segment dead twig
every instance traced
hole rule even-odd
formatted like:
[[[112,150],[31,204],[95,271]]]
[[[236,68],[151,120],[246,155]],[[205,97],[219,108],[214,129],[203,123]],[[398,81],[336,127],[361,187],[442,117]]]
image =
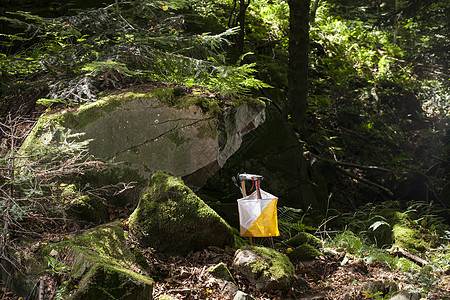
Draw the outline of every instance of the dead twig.
[[[385,192],[391,196],[393,196],[394,195],[392,191],[385,187],[366,179],[360,177],[350,172],[349,172],[344,169],[340,167],[336,167],[337,170],[345,175],[355,179],[360,182],[364,183],[370,186],[373,186]]]

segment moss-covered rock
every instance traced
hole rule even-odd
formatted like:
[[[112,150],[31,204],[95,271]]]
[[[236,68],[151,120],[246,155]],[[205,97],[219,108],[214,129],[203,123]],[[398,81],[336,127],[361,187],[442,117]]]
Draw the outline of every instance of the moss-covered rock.
[[[130,217],[129,221],[130,231],[135,235],[142,245],[152,247],[164,253],[178,255],[185,255],[191,251],[200,250],[210,246],[226,247],[234,245],[234,237],[232,228],[215,212],[199,198],[185,185],[181,179],[157,171],[151,178],[148,186],[141,197],[137,207]]]
[[[414,252],[419,251],[423,251],[430,247],[430,244],[421,238],[420,234],[418,231],[401,224],[395,224],[393,227],[393,233],[395,241],[395,246],[407,249]]]
[[[313,260],[317,257],[321,255],[321,252],[314,247],[309,244],[305,242],[305,243],[297,247],[287,254],[289,258],[292,261],[306,261]]]
[[[421,270],[421,267],[407,258],[401,257],[396,264],[396,267],[401,270],[407,272],[413,273],[418,272]]]
[[[291,248],[295,248],[307,243],[312,246],[317,248],[321,245],[320,240],[313,235],[309,233],[305,232],[300,232],[297,234],[283,243]]]
[[[109,224],[99,226],[92,230],[68,240],[55,244],[49,245],[40,250],[40,255],[45,257],[51,255],[59,261],[70,261],[70,279],[66,282],[65,293],[66,299],[137,299],[151,299],[153,282],[151,278],[139,274],[130,270],[137,265],[135,258],[125,242],[124,233],[121,222],[114,222]]]
[[[61,184],[59,188],[61,191],[61,195],[63,203],[61,203],[65,208],[67,215],[71,218],[78,220],[82,220],[90,222],[98,222],[108,220],[109,216],[107,207],[104,202],[97,198],[93,198],[88,195],[84,195],[79,192],[75,184]]]
[[[419,218],[415,211],[401,212],[388,208],[380,211],[379,214],[383,216],[387,220],[390,225],[390,228],[392,232],[393,246],[407,249],[412,252],[421,252],[433,246],[433,243],[436,239],[433,234],[416,222],[413,221]]]
[[[81,279],[78,284],[75,293],[68,298],[71,300],[87,300],[110,299],[133,300],[143,300],[152,299],[152,280],[129,270],[108,264],[96,263],[86,273]]]
[[[240,272],[259,289],[263,291],[272,290],[287,290],[291,287],[294,277],[294,267],[287,256],[273,249],[262,247],[252,246],[248,246],[238,250],[235,254],[233,263],[236,269]]]
[[[225,280],[234,282],[234,279],[230,271],[226,265],[226,264],[222,262],[218,264],[210,267],[209,269],[208,267],[208,272],[212,274],[214,277]]]
[[[32,253],[28,249],[14,254],[8,261],[2,261],[2,267],[0,273],[2,280],[12,276],[7,286],[10,290],[23,297],[38,299],[36,286],[39,282],[43,274],[49,273],[61,276],[64,281],[60,288],[62,299],[120,299],[137,300],[152,299],[152,279],[132,271],[138,267],[138,263],[126,243],[121,222],[114,222],[99,226],[85,233],[57,243],[43,243],[37,251]],[[8,265],[9,261],[15,261],[14,265]],[[18,270],[15,267],[20,265],[22,269]],[[44,294],[44,299],[49,295]]]

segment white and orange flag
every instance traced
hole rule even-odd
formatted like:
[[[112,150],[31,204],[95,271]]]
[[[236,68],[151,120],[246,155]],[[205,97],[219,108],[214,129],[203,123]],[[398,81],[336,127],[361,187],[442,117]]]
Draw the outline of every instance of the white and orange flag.
[[[247,237],[268,237],[279,236],[279,233],[277,219],[277,204],[278,198],[275,196],[262,190],[260,190],[261,199],[259,199],[256,191],[248,196],[237,200],[239,213],[240,225],[240,236]]]

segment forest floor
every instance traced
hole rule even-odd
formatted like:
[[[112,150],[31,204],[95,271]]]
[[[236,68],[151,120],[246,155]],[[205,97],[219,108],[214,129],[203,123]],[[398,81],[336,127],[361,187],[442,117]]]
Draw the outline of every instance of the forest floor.
[[[450,299],[450,269],[437,273],[432,274],[434,278],[426,288],[428,293],[424,293],[423,284],[413,281],[410,274],[391,269],[386,265],[378,263],[367,265],[360,258],[343,264],[346,252],[338,252],[333,256],[322,255],[313,261],[295,263],[295,279],[290,291],[279,291],[261,292],[233,268],[233,263],[234,250],[211,247],[202,251],[190,253],[185,257],[170,257],[157,252],[151,248],[143,248],[131,238],[126,238],[130,247],[139,247],[146,257],[149,267],[145,270],[137,268],[132,270],[154,278],[153,299],[171,299],[162,297],[169,296],[175,299],[233,299],[236,288],[260,300],[307,299],[311,300],[334,299],[390,299],[387,292],[394,292],[402,290],[411,291],[422,291],[417,299]],[[230,287],[230,283],[216,278],[208,271],[209,267],[216,265],[221,262],[225,263],[234,277],[235,283],[234,289]],[[0,293],[0,300],[27,300],[1,288]],[[52,282],[61,281],[62,278],[50,278]],[[54,290],[52,294],[56,293],[57,286],[53,285]]]
[[[220,262],[226,263],[232,274],[240,290],[260,300],[311,299],[317,300],[324,299],[384,299],[383,294],[388,292],[388,282],[395,283],[393,289],[413,291],[418,290],[419,287],[412,284],[410,279],[406,273],[392,270],[386,266],[381,264],[366,265],[360,260],[341,264],[346,253],[340,253],[333,256],[322,256],[313,261],[295,263],[295,280],[290,291],[284,292],[262,292],[235,271],[232,265],[234,251],[212,248],[190,254],[186,257],[166,257],[156,254],[150,249],[144,250],[151,268],[155,282],[154,287],[154,300],[163,295],[169,295],[176,299],[233,299],[233,293],[228,291],[229,287],[213,277],[206,269]],[[436,281],[434,285],[430,286],[428,294],[422,293],[420,294],[427,299],[450,299],[450,274],[448,269],[446,273],[434,274]],[[377,289],[378,285],[379,292],[370,292]]]

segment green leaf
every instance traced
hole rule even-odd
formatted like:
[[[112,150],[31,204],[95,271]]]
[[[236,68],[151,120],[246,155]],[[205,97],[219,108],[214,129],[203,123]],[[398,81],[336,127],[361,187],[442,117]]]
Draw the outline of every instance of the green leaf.
[[[370,224],[369,229],[372,229],[374,231],[381,226],[386,226],[390,227],[389,223],[388,223],[385,221],[378,221],[374,222],[371,226]]]

